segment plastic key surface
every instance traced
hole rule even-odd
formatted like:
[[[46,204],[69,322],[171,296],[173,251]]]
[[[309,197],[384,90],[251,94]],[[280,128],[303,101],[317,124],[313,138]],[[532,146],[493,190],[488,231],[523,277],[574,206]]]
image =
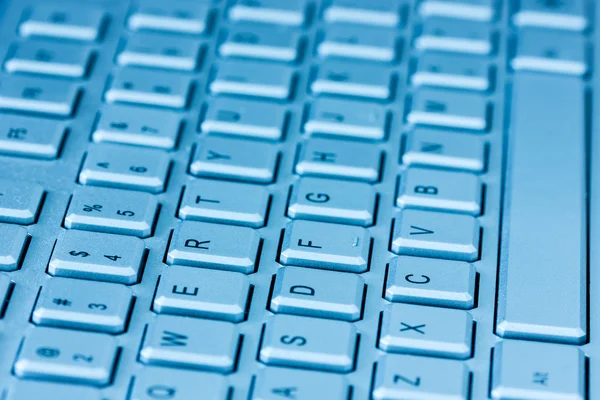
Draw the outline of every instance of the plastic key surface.
[[[184,37],[179,38],[175,41],[169,36],[162,34],[146,32],[139,32],[131,35],[128,40],[123,50],[117,55],[116,60],[119,65],[126,66],[134,66],[163,69],[182,71],[192,71],[197,67],[200,56],[201,46],[200,42],[196,39]]]
[[[285,27],[281,27],[253,24],[238,24],[230,26],[225,38],[218,48],[219,54],[223,57],[233,57],[257,59],[270,61],[289,62],[293,62],[297,59],[299,54],[300,38],[299,34],[292,29]]]
[[[458,1],[448,0],[422,0],[419,4],[418,9],[419,13],[425,18],[436,17],[443,17],[475,21],[490,22],[494,18],[496,3],[492,0],[462,0]]]
[[[586,29],[589,25],[587,3],[583,0],[574,0],[562,2],[548,1],[524,0],[519,0],[517,10],[513,17],[513,23],[519,27],[531,27],[555,29],[580,32]]]
[[[78,385],[73,385],[43,382],[38,382],[30,380],[26,380],[18,382],[8,394],[7,400],[29,400],[43,397],[46,400],[84,399],[89,400],[102,400],[101,391],[95,388]]]
[[[130,16],[128,20],[128,27],[134,31],[154,31],[181,34],[198,35],[205,33],[208,27],[208,21],[211,10],[209,4],[195,4],[182,0],[171,0],[167,2],[160,0],[143,0]]]
[[[46,37],[50,38],[83,41],[94,41],[98,39],[101,34],[105,21],[106,16],[105,12],[101,8],[89,7],[83,4],[75,9],[66,4],[54,3],[42,3],[33,8],[31,12],[19,26],[19,34],[25,37]]]
[[[414,44],[417,49],[424,52],[435,51],[454,53],[460,53],[470,55],[489,55],[493,50],[493,43],[491,29],[491,25],[480,22],[468,22],[447,18],[432,17],[426,19],[423,25],[420,35],[416,37]]]
[[[37,40],[30,40],[18,44],[14,51],[5,63],[5,68],[8,72],[15,73],[25,73],[72,78],[81,78],[85,76],[88,70],[92,54],[91,48],[73,44],[48,42]]]
[[[313,400],[317,399],[338,400],[346,400],[348,397],[348,385],[344,377],[333,373],[314,372],[305,370],[280,368],[276,367],[261,368],[257,374],[256,387],[254,393],[254,400],[275,400],[279,397],[283,396],[292,395],[294,400]]]
[[[48,160],[57,158],[66,135],[66,128],[63,122],[39,118],[6,114],[0,115],[0,125],[5,127],[0,133],[0,154],[6,155]]]
[[[72,83],[58,80],[54,80],[35,77],[27,77],[14,75],[4,80],[0,85],[0,109],[7,111],[40,114],[64,118],[71,116],[73,114],[80,91],[78,86]]]
[[[323,18],[330,23],[345,23],[352,24],[381,26],[389,28],[396,27],[401,24],[400,11],[400,1],[396,0],[371,0],[362,2],[353,0],[333,0],[331,4],[324,12]]]
[[[131,400],[155,400],[168,395],[172,400],[181,400],[192,399],[198,395],[198,388],[201,388],[202,395],[207,399],[226,399],[229,388],[227,378],[219,374],[178,369],[145,366],[136,374],[134,384]]]
[[[7,224],[0,223],[0,238],[3,238],[0,242],[0,271],[13,271],[19,268],[19,265],[24,255],[25,247],[29,238],[27,230],[23,227]]]
[[[365,26],[361,27],[359,30],[349,25],[340,24],[328,26],[323,35],[317,47],[317,52],[320,57],[327,58],[341,58],[372,61],[386,63],[394,61],[397,57],[397,52],[398,42],[396,37],[392,34],[390,30]]]
[[[43,187],[36,183],[24,182],[19,182],[12,180],[0,180],[0,222],[12,223],[26,225],[34,223],[39,211],[44,193]]]
[[[305,23],[307,2],[304,0],[288,0],[284,2],[277,0],[262,0],[258,2],[253,0],[236,0],[234,4],[229,11],[229,19],[236,22],[252,22],[268,24],[274,24],[286,26],[299,27]]]

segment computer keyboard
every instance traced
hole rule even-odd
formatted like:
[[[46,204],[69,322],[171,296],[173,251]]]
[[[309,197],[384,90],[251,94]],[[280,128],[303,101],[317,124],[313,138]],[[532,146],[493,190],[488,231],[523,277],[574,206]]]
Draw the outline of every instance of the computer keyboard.
[[[597,207],[600,163],[593,115],[600,113],[595,97],[595,3],[582,0],[321,0],[4,0],[0,2],[0,54],[3,64],[0,80],[0,400],[276,400],[600,400],[598,289],[596,239],[600,223]]]

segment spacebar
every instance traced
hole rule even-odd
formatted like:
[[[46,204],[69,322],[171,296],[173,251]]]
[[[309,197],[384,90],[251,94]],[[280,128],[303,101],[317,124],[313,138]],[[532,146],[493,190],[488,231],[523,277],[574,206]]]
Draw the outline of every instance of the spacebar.
[[[577,78],[517,73],[513,85],[504,206],[496,331],[501,337],[575,344],[585,343],[587,334],[587,269],[586,144],[584,83]]]

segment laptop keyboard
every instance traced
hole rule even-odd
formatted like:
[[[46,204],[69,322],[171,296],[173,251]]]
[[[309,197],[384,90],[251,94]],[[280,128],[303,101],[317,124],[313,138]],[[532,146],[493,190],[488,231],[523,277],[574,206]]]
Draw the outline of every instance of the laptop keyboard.
[[[600,397],[600,374],[593,363],[600,351],[589,332],[600,329],[595,316],[594,259],[589,235],[595,232],[590,152],[593,13],[587,2],[463,0],[221,0],[45,1],[3,1],[0,49],[4,67],[0,80],[0,390],[0,398],[10,400],[292,399],[297,400],[503,399],[582,400]]]

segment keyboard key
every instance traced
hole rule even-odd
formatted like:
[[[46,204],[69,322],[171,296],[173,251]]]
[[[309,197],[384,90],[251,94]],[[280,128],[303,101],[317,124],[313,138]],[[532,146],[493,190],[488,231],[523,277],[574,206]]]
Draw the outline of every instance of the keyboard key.
[[[109,142],[136,145],[136,146],[153,147],[169,150],[175,147],[181,127],[181,116],[171,111],[161,110],[153,110],[137,107],[118,105],[104,105],[101,110],[99,120],[92,137],[94,142]]]
[[[138,282],[145,251],[145,245],[143,241],[135,237],[116,235],[75,230],[69,230],[60,232],[48,266],[48,273],[54,276],[129,284]]]
[[[476,271],[474,266],[465,262],[405,256],[400,256],[390,260],[384,297],[391,302],[397,302],[463,309],[470,309],[474,307],[475,301]]]
[[[286,66],[260,63],[255,61],[225,61],[220,63],[214,79],[209,86],[210,91],[215,94],[222,95],[248,96],[274,100],[285,100],[289,99],[292,93],[294,78],[294,70]]]
[[[83,384],[95,386],[104,386],[110,382],[117,359],[117,341],[115,337],[104,334],[40,327],[30,328],[26,334],[13,369],[16,376],[27,379],[41,379]]]
[[[584,31],[588,26],[588,17],[586,16],[589,11],[585,1],[581,0],[576,0],[564,2],[527,0],[520,0],[518,6],[518,10],[513,16],[513,23],[520,27],[527,27],[546,28],[576,31]]]
[[[4,80],[0,86],[0,109],[8,111],[43,114],[59,117],[68,117],[73,114],[80,90],[76,85],[62,81],[35,77],[11,76]]]
[[[177,370],[166,368],[151,367],[145,366],[135,376],[133,391],[131,400],[155,400],[161,398],[179,400],[192,399],[198,396],[199,388],[201,388],[202,396],[207,399],[226,399],[229,388],[226,377],[216,374],[195,371]]]
[[[417,209],[462,213],[476,216],[481,214],[483,190],[482,184],[476,175],[466,172],[453,172],[419,168],[409,168],[400,176],[400,184],[396,201],[397,206],[406,209],[412,208]]]
[[[299,400],[321,399],[336,400],[344,400],[348,399],[348,385],[344,377],[336,374],[331,374],[301,370],[272,367],[260,369],[257,375],[256,384],[253,395],[253,400],[273,400],[279,397],[289,397],[288,393],[293,396],[292,399]]]
[[[218,134],[252,138],[273,141],[278,141],[282,139],[287,121],[287,111],[283,106],[269,103],[236,99],[222,97],[218,97],[211,100],[208,106],[204,120],[201,125],[202,132],[209,134]]]
[[[285,315],[275,315],[266,322],[259,356],[259,360],[268,365],[286,366],[336,372],[349,372],[353,369],[357,337],[357,331],[353,324],[347,322]]]
[[[17,381],[13,387],[9,392],[7,400],[28,400],[42,398],[46,400],[84,399],[89,400],[102,400],[101,392],[94,388],[87,387],[76,385],[66,385],[53,383],[29,381]]]
[[[399,218],[395,221],[392,239],[392,251],[397,254],[420,257],[440,258],[453,260],[473,262],[479,258],[480,226],[477,220],[471,216],[415,210],[403,210]]]
[[[320,57],[327,58],[331,57],[336,58],[343,58],[383,62],[391,62],[396,60],[398,44],[397,39],[389,30],[378,28],[366,27],[361,27],[359,31],[355,27],[343,25],[332,25],[327,27],[317,48],[317,52]]]
[[[198,268],[172,266],[165,269],[160,278],[153,303],[153,309],[156,313],[225,320],[232,322],[241,322],[245,317],[249,299],[250,281],[247,276],[239,273]]]
[[[359,275],[292,267],[278,268],[269,309],[275,313],[292,314],[331,319],[336,319],[348,321],[357,321],[361,316],[362,306],[365,289],[365,281]]]
[[[422,30],[415,40],[414,46],[421,51],[439,51],[460,53],[476,55],[488,55],[492,53],[493,49],[491,28],[489,24],[477,22],[467,22],[459,20],[441,18],[428,18],[423,24]]]
[[[474,58],[470,56],[447,54],[424,53],[418,58],[416,69],[411,78],[411,83],[418,87],[425,86],[478,91],[484,92],[490,89],[490,67],[487,61]]]
[[[376,199],[376,194],[372,186],[366,183],[338,181],[318,178],[302,178],[294,185],[288,207],[288,215],[294,219],[303,219],[363,226],[373,225]]]
[[[153,106],[177,109],[182,109],[186,107],[192,86],[191,79],[187,76],[172,74],[167,72],[146,70],[147,69],[122,68],[124,69],[117,69],[112,78],[108,89],[105,94],[105,100],[109,103],[123,103]]]
[[[426,19],[433,17],[443,17],[485,22],[492,22],[495,12],[495,0],[462,0],[458,1],[452,0],[422,0],[418,7],[418,12]]]
[[[89,146],[79,178],[80,183],[86,185],[110,187],[144,191],[152,193],[158,193],[164,190],[171,162],[168,154],[162,150],[154,149],[135,149],[128,146],[116,144],[103,143]]]
[[[64,222],[66,228],[119,234],[143,237],[150,236],[156,215],[158,206],[157,199],[152,195],[145,193],[113,189],[86,187],[78,187],[74,191]]]
[[[319,268],[358,273],[365,272],[368,268],[371,237],[368,230],[362,227],[350,226],[299,220],[288,222],[285,230],[280,258],[282,264]]]
[[[240,342],[240,337],[237,331],[236,325],[228,322],[216,321],[159,315],[150,324],[145,336],[140,353],[140,358],[143,363],[152,365],[207,370],[222,373],[227,373],[233,371]]]
[[[302,144],[295,169],[296,173],[302,176],[328,177],[332,178],[374,182],[379,179],[382,154],[377,147],[361,143],[312,138]],[[358,153],[362,157],[355,157]]]
[[[277,0],[262,0],[258,1],[252,0],[237,0],[233,6],[229,9],[229,17],[232,21],[239,22],[243,21],[293,26],[298,27],[304,25],[306,17],[306,9],[307,7],[306,0],[287,0],[284,2]]]
[[[167,263],[170,264],[219,269],[249,274],[255,271],[261,237],[256,230],[249,228],[199,222],[185,221],[176,226],[167,255]]]
[[[325,9],[323,17],[328,23],[345,23],[365,25],[373,25],[383,27],[396,27],[401,24],[400,17],[400,2],[397,0],[369,0],[365,1],[347,0],[334,0],[330,6]]]
[[[277,148],[270,144],[244,140],[230,139],[209,136],[200,140],[190,166],[191,175],[202,177],[210,177],[260,183],[269,183],[274,180],[278,159]]]
[[[45,119],[41,119],[15,115],[5,114],[0,114],[0,125],[5,126],[4,130],[0,135],[0,154],[40,159],[53,159],[57,158],[66,134],[65,125],[61,122]]]
[[[467,400],[469,393],[469,372],[465,364],[460,361],[429,358],[406,355],[386,355],[377,363],[373,395],[373,400],[420,399],[442,399]]]
[[[500,342],[495,346],[493,354],[493,365],[491,397],[496,400],[517,398],[525,400],[550,399],[573,399],[583,400],[586,396],[586,378],[585,355],[579,348],[550,344],[519,341],[509,341],[505,340]]]
[[[260,59],[272,61],[289,62],[295,62],[299,54],[300,37],[295,31],[285,27],[279,27],[248,24],[240,24],[238,25],[231,25],[218,49],[219,54],[223,57],[234,57]]]
[[[83,78],[86,74],[89,68],[92,52],[90,48],[74,44],[49,42],[33,40],[20,42],[15,48],[5,63],[5,69],[11,73],[25,73],[45,75],[73,78]]]
[[[34,223],[39,211],[44,193],[43,187],[35,183],[23,182],[18,182],[13,180],[3,179],[0,182],[0,222],[21,224],[26,225]]]
[[[124,48],[118,55],[116,59],[117,63],[122,66],[135,66],[175,70],[180,71],[193,71],[197,66],[200,55],[201,46],[199,41],[195,39],[184,37],[179,37],[175,41],[170,36],[162,34],[142,32],[130,35]]]
[[[320,98],[311,103],[308,118],[304,125],[304,131],[309,134],[312,135],[336,138],[348,138],[369,140],[376,141],[384,140],[388,129],[389,121],[389,114],[381,105],[351,100],[346,100],[326,98]]]
[[[408,122],[413,125],[426,125],[447,128],[451,128],[468,130],[476,132],[485,131],[488,127],[488,105],[485,97],[475,93],[461,93],[442,90],[430,89],[423,88],[415,92],[413,96],[412,106],[407,116]]]
[[[128,20],[128,28],[134,31],[145,30],[186,34],[197,35],[205,33],[208,28],[208,20],[211,13],[211,8],[206,4],[191,3],[183,0],[169,0],[167,3],[162,0],[143,0],[131,15]]]
[[[185,188],[179,211],[178,217],[184,220],[194,220],[252,227],[257,228],[264,226],[268,209],[270,195],[267,189],[262,186],[213,180],[195,179],[188,184]]]
[[[85,6],[74,8],[68,4],[62,4],[53,2],[46,4],[37,4],[26,17],[24,21],[19,25],[19,35],[26,37],[43,37],[83,41],[94,41],[98,39],[103,29],[106,15],[102,9]]]
[[[19,226],[7,224],[0,224],[0,238],[3,238],[0,242],[0,271],[14,271],[18,269],[25,254],[25,249],[26,245],[29,240],[27,229]]]
[[[407,137],[405,149],[402,159],[402,163],[413,166],[437,167],[447,169],[471,171],[477,173],[483,172],[485,165],[485,144],[482,140],[467,134],[443,132],[438,130],[422,128],[415,128]]]

